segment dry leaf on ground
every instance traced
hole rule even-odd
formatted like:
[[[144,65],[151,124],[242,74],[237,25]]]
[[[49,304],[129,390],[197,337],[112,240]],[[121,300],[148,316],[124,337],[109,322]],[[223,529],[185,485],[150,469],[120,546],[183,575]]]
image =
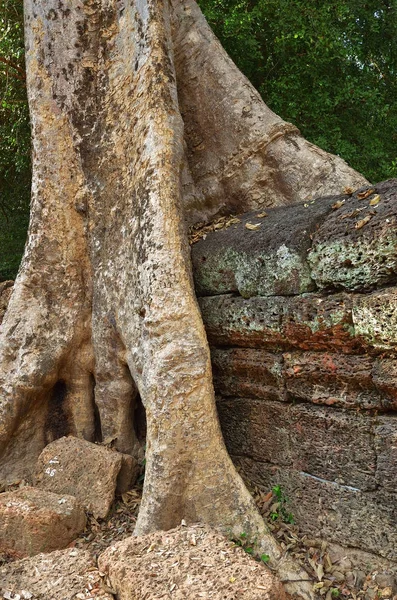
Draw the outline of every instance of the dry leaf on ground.
[[[245,224],[245,228],[252,231],[255,231],[259,229],[261,225],[261,223],[253,224],[248,222],[248,223]]]

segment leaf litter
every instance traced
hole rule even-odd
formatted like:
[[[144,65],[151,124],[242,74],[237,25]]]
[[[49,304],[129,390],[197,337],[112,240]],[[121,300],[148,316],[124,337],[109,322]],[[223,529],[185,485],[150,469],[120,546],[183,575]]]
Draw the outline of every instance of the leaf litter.
[[[377,580],[379,571],[365,573],[346,556],[331,553],[331,546],[325,541],[313,538],[301,532],[296,524],[284,521],[281,512],[275,520],[274,516],[280,508],[279,500],[273,491],[268,491],[254,486],[250,490],[261,514],[284,552],[290,556],[304,567],[313,581],[313,590],[318,600],[370,600],[377,598],[397,600],[396,583],[391,580],[381,584]],[[141,500],[142,485],[138,485],[115,500],[107,519],[97,519],[89,514],[86,529],[83,535],[72,543],[69,547],[88,551],[95,558],[111,545],[132,535],[134,530]],[[3,556],[1,563],[13,562],[19,558],[18,556]],[[188,541],[194,547],[197,543],[197,535],[192,535]],[[99,587],[103,592],[112,593],[103,581]],[[84,598],[94,598],[99,586],[96,583],[94,595],[87,594]],[[147,552],[154,550],[149,546]],[[0,600],[5,597],[0,595]]]

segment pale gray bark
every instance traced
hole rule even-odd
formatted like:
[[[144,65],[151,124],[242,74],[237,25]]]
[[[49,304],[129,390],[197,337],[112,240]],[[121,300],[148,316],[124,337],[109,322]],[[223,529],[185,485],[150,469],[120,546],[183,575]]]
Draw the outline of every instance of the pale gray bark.
[[[193,289],[186,224],[221,211],[242,211],[252,207],[293,202],[309,195],[340,191],[345,185],[358,186],[366,181],[343,162],[310,145],[264,105],[253,88],[225,54],[192,0],[137,0],[131,4],[123,0],[49,1],[26,0],[28,90],[33,128],[34,160],[32,206],[28,246],[2,328],[0,359],[1,418],[0,423],[1,478],[7,480],[29,474],[42,447],[58,434],[55,419],[64,418],[63,432],[93,440],[96,434],[94,412],[99,412],[103,440],[123,452],[138,453],[138,445],[133,426],[133,407],[138,390],[146,409],[148,425],[144,495],[137,525],[137,533],[175,526],[183,519],[191,522],[201,520],[238,534],[244,531],[258,537],[258,544],[284,578],[302,578],[302,572],[283,558],[226,453],[216,414],[208,345]],[[301,594],[310,597],[309,586],[299,583]]]

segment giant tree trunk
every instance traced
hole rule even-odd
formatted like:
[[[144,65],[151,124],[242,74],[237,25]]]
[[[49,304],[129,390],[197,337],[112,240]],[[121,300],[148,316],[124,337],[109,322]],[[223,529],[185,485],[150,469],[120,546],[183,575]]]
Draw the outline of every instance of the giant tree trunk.
[[[238,533],[251,533],[283,577],[292,578],[293,566],[281,558],[280,550],[267,530],[225,450],[216,414],[208,344],[193,290],[186,225],[222,212],[240,212],[265,205],[287,203],[364,184],[365,180],[342,161],[305,142],[295,127],[286,123],[263,104],[260,97],[223,51],[193,0],[75,0],[71,2],[26,0],[27,74],[33,133],[33,179],[31,220],[26,251],[2,328],[0,359],[0,432],[1,480],[29,475],[40,450],[51,440],[69,433],[90,440],[113,441],[118,450],[135,454],[138,446],[133,423],[134,405],[138,391],[145,406],[148,426],[144,494],[136,531],[142,533],[174,527],[181,521],[203,521]],[[300,593],[310,594],[303,582]]]

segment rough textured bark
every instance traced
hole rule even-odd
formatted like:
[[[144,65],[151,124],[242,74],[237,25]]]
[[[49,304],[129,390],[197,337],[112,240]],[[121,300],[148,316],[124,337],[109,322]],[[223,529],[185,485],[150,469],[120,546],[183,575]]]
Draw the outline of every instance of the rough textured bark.
[[[148,423],[144,496],[136,530],[138,534],[178,525],[181,519],[207,522],[238,534],[244,531],[253,535],[283,579],[299,578],[303,575],[285,560],[265,526],[225,450],[216,415],[208,346],[192,283],[186,224],[214,214],[283,203],[366,183],[340,159],[327,154],[302,139],[295,127],[285,123],[265,106],[255,90],[227,57],[192,0],[123,0],[25,1],[28,87],[33,131],[33,184],[31,218],[26,252],[2,328],[0,363],[1,415],[0,425],[1,479],[8,480],[29,474],[39,452],[49,441],[69,433],[90,440],[112,441],[119,451],[136,454],[139,446],[133,427],[134,404],[138,391],[145,407]],[[310,595],[303,582],[300,593]]]

